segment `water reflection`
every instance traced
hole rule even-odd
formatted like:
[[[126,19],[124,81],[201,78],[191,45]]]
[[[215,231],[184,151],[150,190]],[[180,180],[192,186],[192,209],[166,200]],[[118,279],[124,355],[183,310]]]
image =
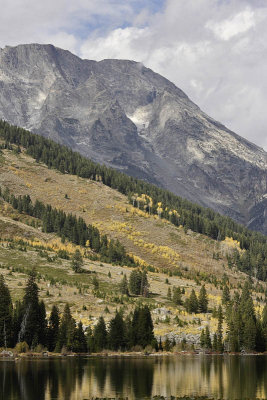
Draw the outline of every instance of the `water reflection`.
[[[0,399],[7,400],[74,400],[89,399],[93,397],[127,397],[131,399],[141,399],[150,398],[157,394],[165,396],[204,395],[222,399],[267,398],[267,356],[230,356],[226,357],[218,356],[178,356],[174,357],[118,358],[74,358],[31,360],[24,360],[17,363],[10,361],[0,361]]]

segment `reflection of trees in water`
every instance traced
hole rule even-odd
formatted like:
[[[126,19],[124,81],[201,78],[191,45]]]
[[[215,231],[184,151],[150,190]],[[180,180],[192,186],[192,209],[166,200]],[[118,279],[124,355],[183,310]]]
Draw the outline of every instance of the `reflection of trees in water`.
[[[228,392],[227,396],[233,398],[257,398],[257,390],[264,390],[265,383],[266,379],[266,373],[267,361],[266,357],[258,356],[230,356],[227,361],[228,387]]]
[[[96,381],[99,395],[103,394],[107,379],[107,363],[105,358],[101,359],[94,359],[89,361],[90,367],[88,370],[91,376],[94,375],[92,381]]]
[[[199,379],[206,382],[210,391],[215,390],[214,396],[221,398],[247,398],[266,397],[267,391],[267,357],[261,356],[232,356],[220,357],[192,357],[188,359],[176,358],[119,358],[109,359],[105,358],[97,359],[76,358],[37,360],[24,360],[17,363],[11,362],[0,362],[0,398],[7,400],[11,399],[18,400],[42,400],[59,398],[63,400],[70,400],[74,398],[77,389],[92,395],[92,390],[96,390],[98,396],[108,395],[120,397],[125,395],[138,399],[146,397],[152,397],[153,386],[158,378],[161,382],[158,388],[163,392],[176,391],[176,380],[185,395],[188,388],[188,382],[196,377],[196,387]],[[178,392],[171,394],[176,396]]]
[[[88,373],[92,374],[92,370],[94,374],[94,379],[97,383],[98,391],[102,395],[107,382],[109,383],[109,388],[108,388],[113,395],[119,397],[123,394],[128,394],[131,390],[136,398],[141,398],[145,396],[150,397],[152,392],[153,378],[153,364],[152,360],[142,359],[137,359],[113,358],[108,359],[95,359],[88,362],[93,368],[88,368]]]

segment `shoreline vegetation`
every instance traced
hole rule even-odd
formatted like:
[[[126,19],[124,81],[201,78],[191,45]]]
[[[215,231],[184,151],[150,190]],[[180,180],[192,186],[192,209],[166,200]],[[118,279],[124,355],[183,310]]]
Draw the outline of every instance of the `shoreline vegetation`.
[[[168,351],[145,353],[147,352],[137,352],[133,351],[119,352],[105,351],[98,353],[70,353],[72,352],[64,353],[45,352],[38,353],[30,351],[26,353],[21,353],[17,354],[13,349],[7,349],[0,352],[0,362],[9,360],[12,361],[17,361],[25,359],[29,360],[34,359],[39,359],[41,360],[49,358],[49,359],[68,358],[81,358],[79,357],[88,358],[129,358],[166,357],[189,356],[202,356],[206,357],[215,356],[229,357],[236,356],[263,356],[263,357],[267,356],[267,352],[262,353],[258,352],[226,352],[222,353],[211,351],[211,352],[198,350],[194,351],[184,351],[166,352]]]
[[[27,357],[55,355],[104,355],[136,355],[136,353],[146,355],[161,353],[170,354],[222,354],[226,353],[243,354],[249,354],[266,353],[267,325],[267,306],[264,307],[262,318],[256,313],[250,291],[250,283],[246,280],[241,295],[236,292],[234,302],[230,298],[226,301],[224,316],[221,305],[217,312],[218,325],[217,330],[213,335],[210,331],[208,325],[201,330],[200,343],[189,344],[184,340],[178,344],[175,339],[171,340],[167,337],[155,337],[151,310],[148,305],[138,305],[126,316],[122,310],[116,310],[115,315],[108,323],[101,315],[94,326],[85,326],[73,318],[69,303],[65,304],[63,314],[55,304],[48,316],[44,301],[39,299],[38,276],[34,268],[29,274],[22,301],[17,301],[13,304],[9,289],[5,282],[4,277],[0,274],[0,349],[13,349],[18,360],[22,353]],[[190,304],[196,304],[196,312],[200,305],[207,312],[208,304],[207,295],[204,285],[198,299],[193,290],[190,297]],[[137,275],[134,281],[138,287],[138,293],[144,295],[143,291],[139,287],[148,287],[147,277],[141,273],[139,274],[134,270]],[[227,321],[228,329],[225,336],[223,333],[222,322],[225,317]],[[3,350],[2,355],[13,356],[13,351],[9,353]]]

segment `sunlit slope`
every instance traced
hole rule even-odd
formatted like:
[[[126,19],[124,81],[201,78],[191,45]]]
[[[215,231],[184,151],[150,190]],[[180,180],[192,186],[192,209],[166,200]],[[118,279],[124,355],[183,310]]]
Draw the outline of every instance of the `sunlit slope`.
[[[133,207],[125,196],[101,183],[58,172],[36,162],[25,153],[17,154],[9,150],[3,150],[2,161],[0,168],[0,184],[9,188],[12,194],[19,195],[29,194],[33,200],[38,199],[55,207],[60,208],[68,213],[74,213],[82,218],[88,223],[94,224],[111,238],[118,238],[125,246],[127,251],[140,258],[140,262],[162,269],[179,270],[182,274],[187,275],[191,272],[201,271],[217,277],[222,276],[227,269],[227,260],[225,256],[232,248],[232,243],[218,243],[207,237],[190,231],[186,232],[182,227],[177,228],[166,220],[160,219],[156,216],[151,216]],[[213,257],[218,251],[220,255],[218,260]],[[231,272],[231,276],[235,277],[235,272]]]

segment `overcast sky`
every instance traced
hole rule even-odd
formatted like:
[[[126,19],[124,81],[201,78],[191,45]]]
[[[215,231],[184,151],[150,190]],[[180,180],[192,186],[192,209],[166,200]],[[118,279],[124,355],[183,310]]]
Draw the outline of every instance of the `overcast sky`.
[[[0,0],[0,47],[34,42],[49,43],[67,49],[84,58],[100,60],[104,58],[121,58],[139,61],[168,78],[187,93],[191,99],[207,113],[231,129],[267,150],[267,0],[72,0]]]

